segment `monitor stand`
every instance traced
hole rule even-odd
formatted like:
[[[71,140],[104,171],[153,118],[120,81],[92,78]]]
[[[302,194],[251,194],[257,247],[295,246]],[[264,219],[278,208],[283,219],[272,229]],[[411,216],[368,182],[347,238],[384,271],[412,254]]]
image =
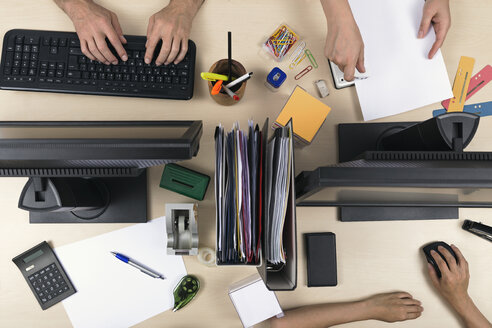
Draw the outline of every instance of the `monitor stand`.
[[[395,123],[359,123],[339,124],[338,129],[338,159],[340,163],[350,161],[367,151],[378,151],[378,142],[387,134],[397,132],[421,122],[397,122]]]
[[[421,122],[398,122],[394,123],[367,123],[339,124],[338,135],[339,162],[345,162],[353,160],[362,154],[366,151],[374,151],[381,150],[378,145],[381,139],[385,136],[402,130]],[[440,207],[398,206],[376,206],[372,207],[352,206],[341,206],[339,212],[339,219],[342,221],[375,221],[398,220],[418,220],[441,219],[459,219],[459,208],[454,206]]]
[[[138,177],[107,177],[89,178],[94,184],[99,191],[102,198],[102,207],[89,210],[61,211],[30,211],[30,223],[145,223],[147,220],[147,173],[145,169]],[[66,178],[69,179],[82,179],[80,178]],[[23,197],[21,195],[21,202]]]

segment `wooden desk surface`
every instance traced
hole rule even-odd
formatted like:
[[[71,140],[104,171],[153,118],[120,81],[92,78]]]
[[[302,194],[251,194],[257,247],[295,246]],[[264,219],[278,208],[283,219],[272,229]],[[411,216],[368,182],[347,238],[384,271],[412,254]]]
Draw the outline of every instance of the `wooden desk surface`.
[[[213,131],[219,122],[230,128],[237,119],[245,127],[249,118],[261,123],[266,117],[275,118],[295,85],[293,75],[284,62],[279,66],[289,72],[289,78],[277,94],[269,91],[262,85],[267,73],[276,65],[259,55],[261,42],[281,21],[290,24],[304,39],[319,63],[319,68],[300,80],[299,84],[312,94],[317,94],[312,81],[323,78],[327,81],[331,94],[322,101],[334,108],[312,145],[296,152],[296,173],[336,162],[336,127],[338,123],[363,121],[354,87],[335,91],[327,63],[323,56],[326,27],[319,0],[232,0],[228,1],[208,0],[197,15],[191,37],[197,44],[196,72],[206,71],[214,61],[227,57],[226,31],[233,31],[233,57],[255,74],[248,84],[244,99],[233,107],[222,107],[211,101],[205,81],[196,80],[195,95],[191,102],[5,91],[0,91],[0,120],[136,120],[195,119],[204,121],[204,131],[198,156],[184,165],[212,176],[214,172]],[[425,262],[418,248],[429,241],[444,240],[459,246],[470,263],[471,278],[469,292],[487,317],[492,318],[491,244],[459,228],[465,218],[492,224],[492,210],[461,210],[461,220],[434,221],[342,223],[337,221],[336,210],[331,208],[297,208],[298,244],[298,288],[292,292],[277,292],[283,309],[309,304],[358,299],[375,293],[405,290],[423,302],[425,310],[421,318],[393,325],[404,327],[459,327],[460,323],[433,289],[425,271]],[[70,321],[61,303],[43,312],[11,259],[42,240],[47,240],[56,247],[120,228],[124,224],[70,225],[29,225],[28,213],[17,208],[18,199],[26,178],[1,178],[0,183],[0,327],[71,327]],[[203,266],[193,257],[184,257],[188,272],[197,275],[202,283],[202,288],[196,299],[187,307],[176,313],[168,311],[141,323],[138,327],[241,327],[240,322],[227,294],[229,285],[255,272],[253,268],[211,268]],[[453,0],[451,4],[453,24],[442,50],[452,83],[461,54],[476,58],[475,71],[492,62],[492,2],[488,0]],[[339,285],[333,288],[306,288],[306,265],[301,234],[314,231],[331,231],[337,234],[338,269]],[[0,0],[0,36],[12,28],[74,30],[70,20],[50,1],[29,0],[17,1]],[[164,1],[101,0],[96,2],[116,12],[125,34],[145,35],[148,17],[161,8]],[[186,198],[158,187],[162,166],[150,170],[150,219],[165,215],[165,203],[191,201]],[[214,247],[215,224],[213,183],[204,201],[199,203],[199,224],[200,246]],[[469,150],[492,150],[492,120],[484,117]],[[421,121],[431,117],[431,110],[440,108],[439,103],[380,121]],[[472,102],[492,101],[492,85],[472,97]],[[371,321],[346,325],[346,327],[383,327],[385,323]]]

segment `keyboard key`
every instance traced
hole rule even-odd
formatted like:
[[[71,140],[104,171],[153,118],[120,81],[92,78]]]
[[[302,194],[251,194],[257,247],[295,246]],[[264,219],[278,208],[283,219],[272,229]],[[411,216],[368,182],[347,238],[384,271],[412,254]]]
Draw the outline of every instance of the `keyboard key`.
[[[31,46],[29,45],[24,45],[23,47],[23,51],[26,52],[30,52],[31,50]]]
[[[22,36],[17,36],[15,40],[15,43],[18,44],[22,44],[24,39],[24,37]]]
[[[22,52],[23,47],[22,46],[22,45],[17,44],[15,47],[15,52]]]
[[[33,36],[29,37],[27,40],[27,43],[33,45],[38,45],[39,43],[39,37],[31,37]]]
[[[77,69],[78,65],[78,57],[76,56],[71,55],[70,57],[69,55],[68,69],[74,70],[72,69]]]
[[[70,78],[77,78],[77,79],[81,77],[81,72],[77,71],[68,71],[67,73],[67,77]]]
[[[12,66],[13,65],[14,53],[12,52],[7,52],[5,59],[5,66],[8,67]]]
[[[37,61],[35,61],[31,60],[30,63],[30,68],[37,68]]]
[[[67,39],[65,38],[60,38],[59,41],[59,46],[61,47],[65,47],[67,44]]]
[[[17,60],[21,60],[22,58],[22,53],[20,52],[15,52],[14,55],[14,59]]]
[[[69,48],[69,54],[72,55],[78,55],[82,56],[83,54],[80,48]]]
[[[48,68],[53,70],[56,69],[56,63],[52,62],[49,62],[48,64]]]
[[[59,63],[61,62],[57,63],[57,69],[59,70],[63,70],[65,66],[65,64],[63,63]]]
[[[40,52],[39,51],[39,47],[37,45],[33,45],[31,48],[31,52],[36,53]]]
[[[30,59],[33,60],[37,60],[38,58],[38,54],[36,53],[31,53]]]
[[[29,68],[28,75],[33,76],[37,75],[36,74],[36,69],[31,68],[30,70]]]
[[[49,46],[50,44],[50,38],[48,37],[44,37],[43,40],[43,45],[45,46]]]
[[[59,54],[58,53],[58,48],[56,47],[50,47],[50,54],[55,55]]]
[[[56,47],[57,47],[59,42],[57,41],[59,41],[58,38],[52,38],[51,41],[51,46]]]

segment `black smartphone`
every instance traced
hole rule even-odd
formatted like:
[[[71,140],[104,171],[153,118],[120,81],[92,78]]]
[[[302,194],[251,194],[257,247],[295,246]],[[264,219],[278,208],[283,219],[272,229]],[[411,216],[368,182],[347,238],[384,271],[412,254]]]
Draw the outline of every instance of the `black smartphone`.
[[[336,241],[335,234],[331,232],[321,232],[319,233],[305,233],[304,235],[307,257],[307,283],[308,287],[331,286],[337,286],[337,272],[336,249]]]

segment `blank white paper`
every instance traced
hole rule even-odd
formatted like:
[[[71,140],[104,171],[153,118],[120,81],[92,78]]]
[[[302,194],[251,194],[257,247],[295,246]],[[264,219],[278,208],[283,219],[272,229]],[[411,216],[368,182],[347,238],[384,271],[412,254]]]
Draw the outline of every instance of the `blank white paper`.
[[[424,39],[417,39],[418,32],[425,0],[349,0],[352,11],[361,33],[365,47],[365,65],[369,78],[364,80],[356,80],[355,84],[364,120],[371,120],[397,114],[438,102],[453,96],[446,68],[440,50],[436,54],[430,61],[427,56],[435,40],[435,33],[432,26]]]
[[[166,231],[165,218],[157,218],[146,223],[142,223],[54,249],[77,292],[62,302],[74,328],[94,328],[129,327],[174,307],[173,290],[181,278],[187,273],[181,256],[166,255],[167,236]],[[131,258],[165,276],[165,280],[153,278],[114,257],[110,251],[119,252]]]

